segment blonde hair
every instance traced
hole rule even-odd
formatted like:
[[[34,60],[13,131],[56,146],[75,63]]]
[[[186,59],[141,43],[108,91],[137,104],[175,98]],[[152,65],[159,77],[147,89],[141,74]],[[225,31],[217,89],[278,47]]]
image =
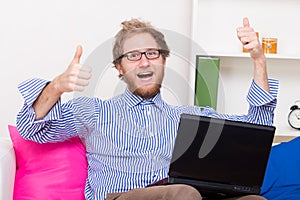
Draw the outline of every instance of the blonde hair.
[[[162,33],[154,28],[149,22],[145,22],[135,18],[130,20],[125,21],[121,22],[122,28],[115,36],[115,41],[113,47],[113,65],[120,64],[121,60],[120,57],[123,53],[123,46],[126,39],[131,36],[141,33],[148,33],[153,36],[153,37],[159,46],[160,51],[161,49],[161,54],[164,60],[169,56],[170,51]]]

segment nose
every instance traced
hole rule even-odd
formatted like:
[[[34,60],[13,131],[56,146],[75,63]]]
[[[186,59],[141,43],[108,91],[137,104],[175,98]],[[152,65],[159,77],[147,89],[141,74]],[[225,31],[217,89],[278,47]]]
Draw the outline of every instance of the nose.
[[[143,67],[148,66],[149,66],[149,62],[150,63],[148,58],[147,58],[145,54],[142,54],[142,56],[140,60],[141,64],[141,66],[145,66]]]

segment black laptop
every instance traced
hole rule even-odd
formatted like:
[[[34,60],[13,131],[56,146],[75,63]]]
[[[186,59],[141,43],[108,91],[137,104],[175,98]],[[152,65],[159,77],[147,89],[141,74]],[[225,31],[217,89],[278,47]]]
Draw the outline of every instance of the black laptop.
[[[169,170],[169,177],[157,183],[168,184],[181,183],[191,185],[199,190],[204,199],[219,199],[252,194],[259,194],[263,180],[275,132],[275,127],[222,119],[199,116],[186,114],[182,114],[174,147],[172,159]]]

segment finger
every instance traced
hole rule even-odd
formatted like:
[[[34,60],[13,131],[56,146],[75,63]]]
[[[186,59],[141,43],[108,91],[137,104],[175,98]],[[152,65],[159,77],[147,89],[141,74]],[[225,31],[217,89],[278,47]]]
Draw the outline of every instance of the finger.
[[[85,87],[83,86],[77,85],[74,87],[74,91],[79,92],[80,92],[84,91]]]
[[[80,45],[78,45],[76,49],[76,51],[74,57],[72,61],[73,64],[77,64],[75,63],[79,64],[80,63],[80,59],[82,54],[82,46]]]
[[[250,51],[254,50],[255,49],[259,49],[259,43],[257,41],[253,41],[251,42],[250,42],[244,45],[244,49],[245,48]]]
[[[75,88],[77,86],[81,86],[85,87],[89,85],[89,81],[85,79],[82,79],[78,78],[77,80],[76,78]]]
[[[88,66],[82,66],[80,70],[84,72],[88,72],[91,73],[92,72],[92,68]]]
[[[80,92],[84,91],[85,88],[89,85],[89,81],[87,80],[81,79],[77,79],[75,84],[74,85],[73,91],[77,91]]]
[[[246,27],[250,27],[248,18],[246,17],[244,18],[243,19],[243,26]]]
[[[247,37],[242,37],[240,40],[243,45],[248,44],[251,40]]]
[[[86,80],[90,79],[92,75],[90,71],[87,71],[81,70],[78,75],[78,78],[81,79],[86,79]]]

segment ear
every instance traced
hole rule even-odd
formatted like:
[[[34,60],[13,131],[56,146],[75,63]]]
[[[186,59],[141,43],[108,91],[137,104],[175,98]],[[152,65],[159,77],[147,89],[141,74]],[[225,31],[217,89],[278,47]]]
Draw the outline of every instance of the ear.
[[[164,58],[163,61],[163,65],[165,68],[166,64],[166,58]]]
[[[124,72],[121,65],[120,64],[116,64],[115,66],[117,70],[118,70],[120,75],[123,75],[124,73]]]

